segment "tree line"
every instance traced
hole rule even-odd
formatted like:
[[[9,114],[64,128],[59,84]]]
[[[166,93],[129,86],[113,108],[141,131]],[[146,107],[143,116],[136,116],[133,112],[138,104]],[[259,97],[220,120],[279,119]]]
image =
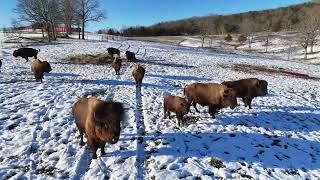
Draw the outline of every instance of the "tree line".
[[[27,22],[42,29],[42,31],[47,33],[47,39],[49,42],[56,39],[57,35],[55,27],[63,24],[66,28],[69,34],[72,33],[73,28],[81,29],[81,38],[85,40],[85,29],[88,23],[94,21],[99,21],[105,19],[105,14],[100,8],[100,0],[18,0],[16,8],[13,11],[19,15],[18,20],[14,22]],[[80,31],[79,33],[79,40],[80,38]]]

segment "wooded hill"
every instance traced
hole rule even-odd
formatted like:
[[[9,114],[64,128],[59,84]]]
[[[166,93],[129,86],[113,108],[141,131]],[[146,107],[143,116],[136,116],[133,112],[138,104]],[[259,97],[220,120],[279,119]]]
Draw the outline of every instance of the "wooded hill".
[[[130,27],[122,29],[122,34],[125,36],[170,36],[191,35],[212,34],[241,33],[243,32],[242,27],[248,26],[250,22],[250,27],[254,31],[258,32],[263,31],[273,31],[275,32],[288,29],[293,30],[297,28],[300,23],[307,20],[305,14],[315,8],[319,8],[320,4],[310,3],[307,3],[274,9],[259,11],[252,11],[243,13],[228,15],[211,15],[203,17],[194,17],[180,20],[158,23],[151,26],[140,26]]]

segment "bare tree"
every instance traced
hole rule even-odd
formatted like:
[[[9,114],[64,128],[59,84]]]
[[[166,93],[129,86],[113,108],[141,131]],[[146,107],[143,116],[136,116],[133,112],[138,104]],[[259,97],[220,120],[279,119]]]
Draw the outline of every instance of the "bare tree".
[[[264,44],[266,49],[265,50],[266,54],[268,52],[268,48],[270,45],[271,44],[270,39],[272,31],[272,20],[271,18],[267,18],[267,19],[263,28],[265,32],[265,36],[264,38],[265,42]]]
[[[251,50],[251,45],[253,41],[254,37],[255,29],[255,24],[251,18],[247,17],[245,17],[242,21],[240,25],[240,31],[244,34],[246,35],[248,42],[249,47]]]
[[[31,23],[32,24],[36,23],[40,23],[44,25],[44,28],[47,33],[47,37],[49,42],[53,39],[54,41],[56,37],[54,30],[54,25],[56,24],[59,13],[58,3],[54,0],[18,0],[17,5],[15,12],[20,15],[19,20],[24,21]]]
[[[104,12],[100,10],[100,5],[99,0],[77,0],[76,9],[75,7],[75,12],[79,17],[81,19],[82,35],[82,39],[85,39],[85,26],[86,26],[88,22],[100,21],[106,18],[105,14]]]
[[[72,32],[72,25],[75,24],[76,24],[76,19],[77,17],[75,13],[74,9],[76,9],[76,0],[61,0],[60,7],[61,5],[61,15],[68,34],[71,34]]]

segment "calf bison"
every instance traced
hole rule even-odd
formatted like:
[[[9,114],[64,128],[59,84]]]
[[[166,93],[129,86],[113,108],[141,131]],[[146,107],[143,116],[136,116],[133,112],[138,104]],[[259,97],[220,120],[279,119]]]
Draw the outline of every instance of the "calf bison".
[[[122,62],[121,59],[120,59],[117,57],[115,57],[112,63],[112,67],[113,67],[116,73],[116,75],[120,75],[120,70]]]
[[[184,89],[184,93],[188,99],[188,103],[192,104],[196,111],[201,112],[197,109],[196,105],[197,103],[203,106],[208,106],[209,112],[210,115],[214,118],[218,110],[224,108],[229,107],[233,109],[237,106],[237,103],[236,92],[232,89],[224,85],[213,83],[192,83],[194,84],[187,85]]]
[[[169,119],[171,119],[170,112],[172,112],[176,113],[177,119],[177,126],[180,126],[184,124],[183,117],[185,115],[189,112],[190,108],[190,104],[183,98],[177,96],[173,96],[169,95],[168,96],[164,96],[164,118],[166,118],[168,113]]]
[[[144,67],[140,65],[136,65],[133,70],[132,73],[132,74],[134,78],[136,83],[136,87],[140,86],[141,88],[143,77],[144,79],[145,69]]]
[[[75,122],[80,134],[80,145],[82,146],[84,145],[83,136],[85,134],[87,138],[87,144],[93,152],[92,158],[94,159],[98,158],[96,152],[98,148],[101,148],[101,154],[104,155],[105,153],[104,148],[106,143],[114,144],[118,142],[121,128],[120,123],[124,118],[124,109],[122,104],[118,102],[108,102],[104,101],[94,98],[82,98],[75,103],[72,107],[72,111],[75,121]]]
[[[137,60],[135,56],[135,53],[130,51],[127,51],[125,52],[127,61],[136,61]]]
[[[26,59],[26,62],[28,62],[28,58],[31,57],[35,57],[33,58],[37,59],[38,52],[41,50],[37,50],[32,48],[20,48],[18,49],[13,52],[13,56],[15,57],[19,57],[19,56]]]
[[[36,81],[40,81],[42,84],[42,80],[43,78],[44,72],[48,73],[53,70],[52,69],[50,65],[47,61],[43,61],[43,62],[37,59],[35,60],[34,60],[31,66],[31,69],[34,74]]]
[[[256,78],[250,78],[246,79],[242,79],[234,81],[226,81],[221,83],[226,86],[233,89],[236,91],[236,95],[237,97],[241,97],[245,105],[246,108],[248,105],[250,110],[251,108],[251,103],[253,98],[259,96],[264,96],[268,93],[268,89],[267,88],[268,84],[267,81],[263,80],[260,80]]]
[[[107,47],[108,54],[112,57],[114,57],[114,53],[115,54],[119,55],[117,56],[120,57],[120,50],[112,47],[108,48]]]

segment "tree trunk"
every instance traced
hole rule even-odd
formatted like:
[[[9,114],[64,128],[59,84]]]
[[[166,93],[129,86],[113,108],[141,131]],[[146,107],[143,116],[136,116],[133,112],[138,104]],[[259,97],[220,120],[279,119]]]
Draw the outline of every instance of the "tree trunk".
[[[313,42],[313,39],[310,43],[310,53],[314,53],[313,52],[314,40]]]
[[[206,38],[202,37],[202,43],[201,47],[203,48],[204,47],[204,43],[205,39]]]
[[[84,26],[85,28],[85,23],[82,19],[82,40],[86,39],[85,38],[85,31]]]
[[[267,36],[266,45],[266,52],[265,50],[266,54],[268,51],[269,39]]]
[[[45,27],[47,34],[47,39],[50,44],[51,40],[50,28],[47,22],[45,23]]]
[[[304,59],[307,60],[307,46],[303,49],[305,49],[304,54]]]

